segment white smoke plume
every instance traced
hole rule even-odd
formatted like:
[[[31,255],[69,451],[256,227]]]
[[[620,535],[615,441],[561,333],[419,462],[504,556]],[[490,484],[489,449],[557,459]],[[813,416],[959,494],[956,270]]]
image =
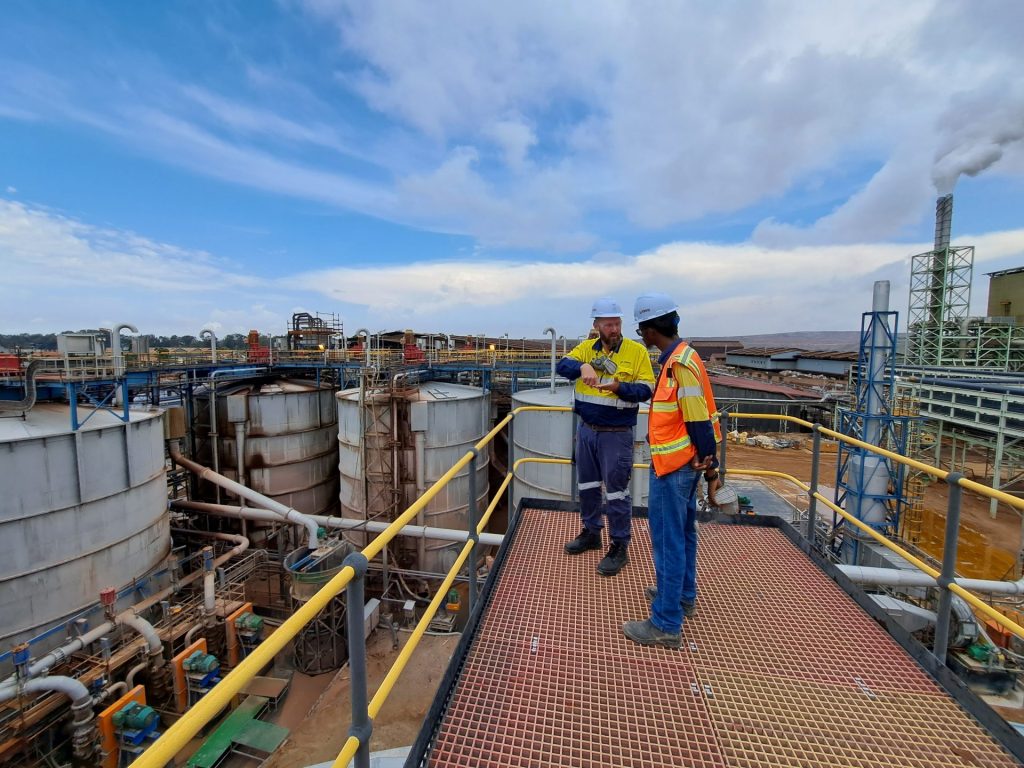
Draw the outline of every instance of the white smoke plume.
[[[976,176],[1001,160],[1008,146],[1024,139],[1024,94],[1019,87],[1017,93],[985,94],[977,93],[968,98],[956,100],[940,120],[939,130],[942,137],[936,156],[932,174],[934,184],[939,195],[951,193],[961,175]]]

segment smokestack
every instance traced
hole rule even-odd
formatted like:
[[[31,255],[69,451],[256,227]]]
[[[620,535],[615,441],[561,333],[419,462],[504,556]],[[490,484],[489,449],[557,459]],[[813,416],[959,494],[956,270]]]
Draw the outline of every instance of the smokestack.
[[[944,251],[948,248],[950,243],[953,201],[953,194],[947,194],[938,198],[936,202],[935,232],[934,241],[934,251],[939,252]]]

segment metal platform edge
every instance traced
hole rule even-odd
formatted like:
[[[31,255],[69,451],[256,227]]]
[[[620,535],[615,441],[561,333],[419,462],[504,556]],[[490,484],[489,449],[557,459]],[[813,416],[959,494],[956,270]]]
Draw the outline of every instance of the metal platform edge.
[[[815,551],[797,529],[783,519],[773,516],[741,515],[716,515],[709,521],[714,523],[778,529],[820,570],[839,586],[873,619],[885,628],[888,633],[923,670],[1017,760],[1024,765],[1024,736],[986,704],[924,646],[883,611],[860,586],[849,579],[830,562]],[[522,498],[519,503],[494,563],[465,628],[415,742],[410,749],[404,768],[421,768],[425,766],[461,674],[464,664],[489,605],[494,586],[499,578],[507,555],[516,538],[522,510],[526,508],[566,512],[578,514],[578,504],[544,499]],[[647,510],[643,507],[633,507],[633,516],[645,518]]]

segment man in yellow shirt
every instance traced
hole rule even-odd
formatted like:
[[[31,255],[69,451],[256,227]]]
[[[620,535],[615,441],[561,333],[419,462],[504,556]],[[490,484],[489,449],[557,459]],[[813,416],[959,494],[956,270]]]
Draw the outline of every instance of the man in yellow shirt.
[[[574,409],[581,419],[576,442],[576,459],[583,529],[579,535],[564,546],[566,554],[575,555],[602,547],[601,485],[604,485],[610,545],[606,555],[597,566],[598,573],[609,577],[617,574],[628,561],[627,551],[631,536],[632,501],[629,492],[629,481],[632,473],[634,433],[640,402],[650,399],[654,385],[653,371],[647,349],[634,341],[623,338],[621,330],[622,312],[618,303],[609,297],[594,301],[591,314],[597,339],[583,341],[558,363],[557,372],[575,382]]]

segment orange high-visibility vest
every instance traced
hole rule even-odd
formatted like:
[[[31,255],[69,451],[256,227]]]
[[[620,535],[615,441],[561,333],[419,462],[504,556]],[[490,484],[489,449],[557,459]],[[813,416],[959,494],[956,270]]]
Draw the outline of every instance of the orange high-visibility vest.
[[[688,435],[682,411],[679,405],[679,398],[692,393],[680,392],[678,383],[672,375],[673,366],[677,362],[691,370],[701,384],[701,390],[711,417],[716,443],[721,442],[721,431],[711,385],[703,362],[695,351],[683,342],[675,350],[660,371],[650,408],[648,437],[650,446],[652,465],[657,476],[661,477],[677,470],[691,462],[697,452]]]

